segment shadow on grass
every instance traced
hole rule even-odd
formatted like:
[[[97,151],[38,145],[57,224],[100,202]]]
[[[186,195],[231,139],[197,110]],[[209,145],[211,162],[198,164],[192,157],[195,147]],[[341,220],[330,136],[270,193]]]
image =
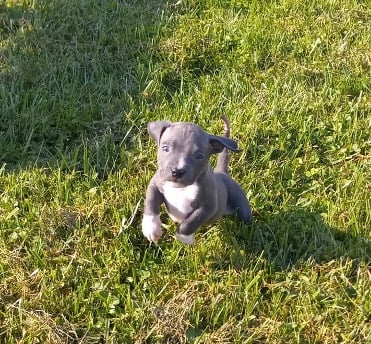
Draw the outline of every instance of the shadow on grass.
[[[371,260],[371,242],[369,238],[332,227],[328,225],[320,214],[299,208],[280,213],[268,215],[264,217],[258,215],[252,225],[236,227],[234,219],[228,220],[223,227],[223,237],[233,247],[232,254],[224,259],[226,264],[232,265],[236,268],[244,268],[247,259],[260,256],[268,262],[274,270],[282,270],[289,269],[306,261],[311,260],[319,264],[323,264],[335,259],[348,258],[356,260],[363,264],[369,264]],[[242,251],[245,255],[241,255]]]
[[[2,101],[0,105],[0,163],[5,163],[8,169],[17,169],[36,164],[41,165],[57,164],[78,170],[84,169],[89,164],[101,174],[108,174],[113,166],[125,166],[127,160],[123,151],[131,149],[144,124],[138,98],[149,81],[150,65],[158,34],[168,2],[159,0],[151,2],[141,1],[135,2],[113,1],[35,2],[33,6],[0,4],[0,39],[2,46],[0,53],[0,97]]]

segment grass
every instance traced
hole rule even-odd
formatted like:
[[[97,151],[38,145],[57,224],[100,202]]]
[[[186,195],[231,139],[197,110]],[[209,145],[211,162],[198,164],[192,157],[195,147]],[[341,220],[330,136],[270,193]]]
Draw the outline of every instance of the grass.
[[[74,0],[70,1],[6,0],[0,7],[0,343],[369,343],[371,330],[371,264],[370,81],[371,20],[370,3],[362,1],[249,1],[118,1]],[[231,173],[246,189],[254,209],[254,223],[244,227],[231,216],[197,232],[195,246],[187,247],[173,239],[174,227],[164,214],[163,221],[169,225],[159,246],[149,245],[141,234],[140,223],[146,186],[156,167],[155,148],[144,129],[147,121],[161,119],[194,121],[215,135],[222,132],[219,116],[224,113],[231,119],[233,136],[244,151],[231,157]]]

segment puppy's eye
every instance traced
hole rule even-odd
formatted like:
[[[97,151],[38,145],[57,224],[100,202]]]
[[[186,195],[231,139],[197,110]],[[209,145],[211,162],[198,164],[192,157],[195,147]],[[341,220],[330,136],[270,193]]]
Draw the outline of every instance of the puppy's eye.
[[[170,150],[169,146],[165,145],[162,146],[162,151],[167,152],[171,151]]]
[[[198,152],[194,154],[194,157],[199,160],[202,159],[203,159],[204,155],[203,153],[199,152]]]

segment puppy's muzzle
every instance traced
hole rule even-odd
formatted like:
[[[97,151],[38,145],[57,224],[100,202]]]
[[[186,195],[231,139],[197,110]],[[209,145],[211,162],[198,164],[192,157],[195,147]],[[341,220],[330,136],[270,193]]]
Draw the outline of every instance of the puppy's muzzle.
[[[172,177],[178,179],[183,177],[185,173],[185,170],[183,168],[171,167],[171,173]]]

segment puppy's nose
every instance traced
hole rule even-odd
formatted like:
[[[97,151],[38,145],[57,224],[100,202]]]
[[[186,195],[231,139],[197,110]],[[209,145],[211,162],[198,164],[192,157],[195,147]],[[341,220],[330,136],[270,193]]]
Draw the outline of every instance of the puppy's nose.
[[[182,168],[172,167],[171,169],[172,177],[176,178],[180,178],[185,174],[185,170]]]

